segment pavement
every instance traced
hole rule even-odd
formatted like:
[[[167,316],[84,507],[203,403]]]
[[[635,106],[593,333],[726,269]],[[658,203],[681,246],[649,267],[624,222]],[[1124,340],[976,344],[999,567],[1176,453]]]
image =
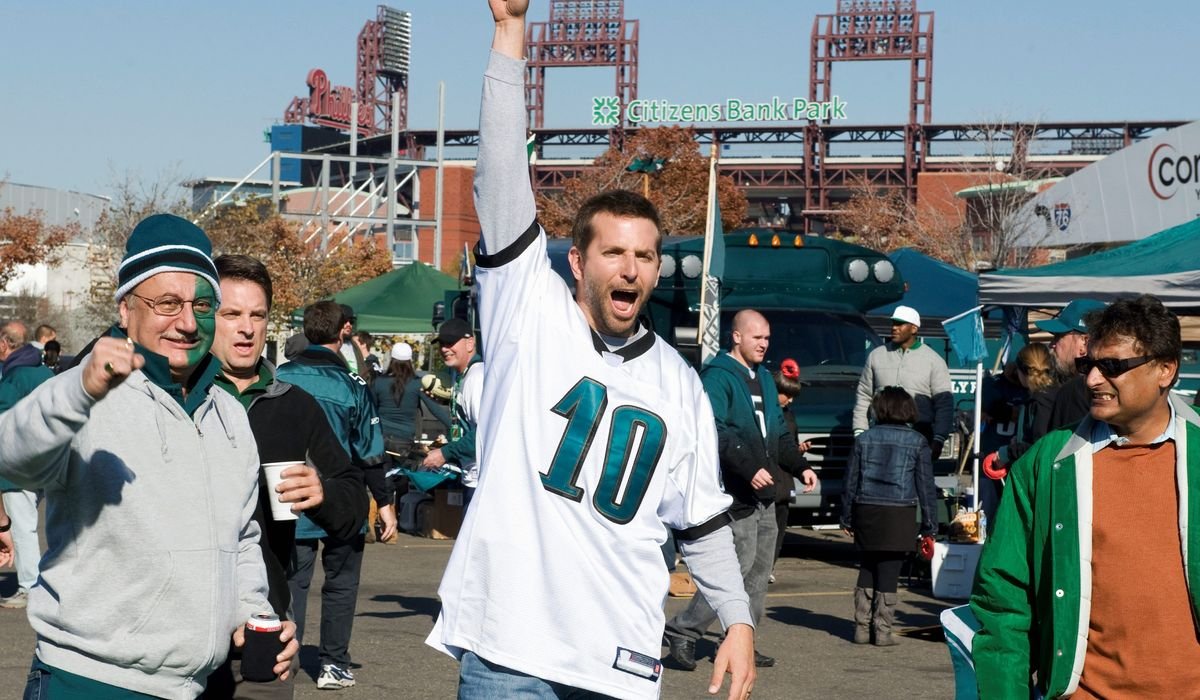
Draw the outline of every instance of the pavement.
[[[954,603],[931,598],[928,577],[902,578],[896,627],[905,632],[895,648],[852,645],[852,592],[857,574],[853,544],[838,532],[791,528],[768,595],[766,618],[758,629],[758,650],[777,659],[776,667],[761,669],[753,695],[756,700],[824,698],[953,698],[953,675],[946,646],[935,628],[938,612]],[[396,545],[368,544],[351,649],[357,686],[341,691],[317,691],[314,680],[318,670],[314,638],[302,648],[302,671],[295,696],[299,699],[341,697],[362,699],[455,698],[457,678],[457,662],[423,645],[440,605],[435,592],[453,543],[402,535]],[[35,640],[23,610],[0,610],[0,697],[21,697]],[[712,665],[702,658],[695,672],[665,670],[662,698],[672,700],[708,697],[707,686]],[[0,595],[10,595],[16,588],[15,572],[0,569]],[[319,629],[319,602],[310,602],[308,628],[314,637]],[[715,636],[698,643],[697,657],[715,652]],[[684,608],[687,600],[671,598],[666,605],[668,616]],[[313,592],[319,590],[321,574],[318,567]]]

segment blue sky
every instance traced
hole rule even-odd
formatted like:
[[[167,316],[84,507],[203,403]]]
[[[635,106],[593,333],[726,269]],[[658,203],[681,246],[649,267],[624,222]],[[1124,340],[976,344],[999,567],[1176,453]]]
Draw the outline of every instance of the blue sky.
[[[336,84],[353,84],[356,35],[379,3],[358,0],[266,2],[127,0],[123,2],[26,2],[0,4],[0,91],[0,176],[16,182],[105,194],[126,174],[145,181],[212,176],[240,178],[268,154],[261,133],[279,120],[291,97],[304,93],[307,70],[322,67]],[[1009,119],[1103,121],[1200,118],[1200,92],[1192,89],[1192,34],[1200,22],[1200,4],[1183,0],[1140,4],[1076,0],[1012,0],[986,3],[978,0],[919,0],[920,10],[935,10],[933,120],[939,122]],[[733,97],[749,101],[807,96],[809,37],[814,14],[833,12],[836,0],[626,0],[626,14],[641,20],[639,97],[704,104]],[[484,0],[395,0],[393,6],[414,13],[414,36],[408,120],[413,129],[436,126],[437,82],[446,81],[447,128],[473,128],[477,123],[480,78],[492,29]],[[892,124],[906,120],[908,64],[834,64],[833,91],[848,103],[848,124]],[[549,72],[546,126],[589,126],[592,95],[612,90],[611,68]],[[532,20],[546,19],[548,2],[533,0]]]

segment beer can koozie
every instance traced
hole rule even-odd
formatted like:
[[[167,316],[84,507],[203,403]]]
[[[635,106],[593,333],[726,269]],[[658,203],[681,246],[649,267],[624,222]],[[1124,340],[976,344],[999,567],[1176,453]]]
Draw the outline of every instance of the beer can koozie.
[[[282,624],[279,617],[271,612],[254,614],[246,623],[245,632],[245,643],[242,653],[241,675],[245,681],[256,682],[269,682],[275,680],[276,676],[273,669],[277,662],[276,658],[282,651],[284,646],[280,638]]]

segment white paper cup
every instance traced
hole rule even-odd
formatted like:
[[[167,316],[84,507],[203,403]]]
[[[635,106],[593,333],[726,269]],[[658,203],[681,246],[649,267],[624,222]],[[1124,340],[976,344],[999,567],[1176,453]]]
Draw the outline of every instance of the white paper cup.
[[[270,499],[272,520],[279,521],[296,520],[299,516],[291,510],[292,504],[280,501],[280,494],[276,490],[282,480],[281,474],[286,468],[294,466],[304,466],[299,462],[276,462],[261,465],[265,475]]]

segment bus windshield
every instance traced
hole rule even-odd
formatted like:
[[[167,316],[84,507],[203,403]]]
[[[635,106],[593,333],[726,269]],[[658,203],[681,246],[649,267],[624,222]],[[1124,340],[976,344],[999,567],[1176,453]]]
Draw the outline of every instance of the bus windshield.
[[[764,364],[773,372],[784,358],[793,358],[800,364],[804,380],[858,378],[870,351],[881,343],[880,339],[862,319],[854,316],[814,310],[763,310],[764,315],[770,323],[771,338]],[[732,313],[722,315],[722,328],[727,334],[732,327]]]

